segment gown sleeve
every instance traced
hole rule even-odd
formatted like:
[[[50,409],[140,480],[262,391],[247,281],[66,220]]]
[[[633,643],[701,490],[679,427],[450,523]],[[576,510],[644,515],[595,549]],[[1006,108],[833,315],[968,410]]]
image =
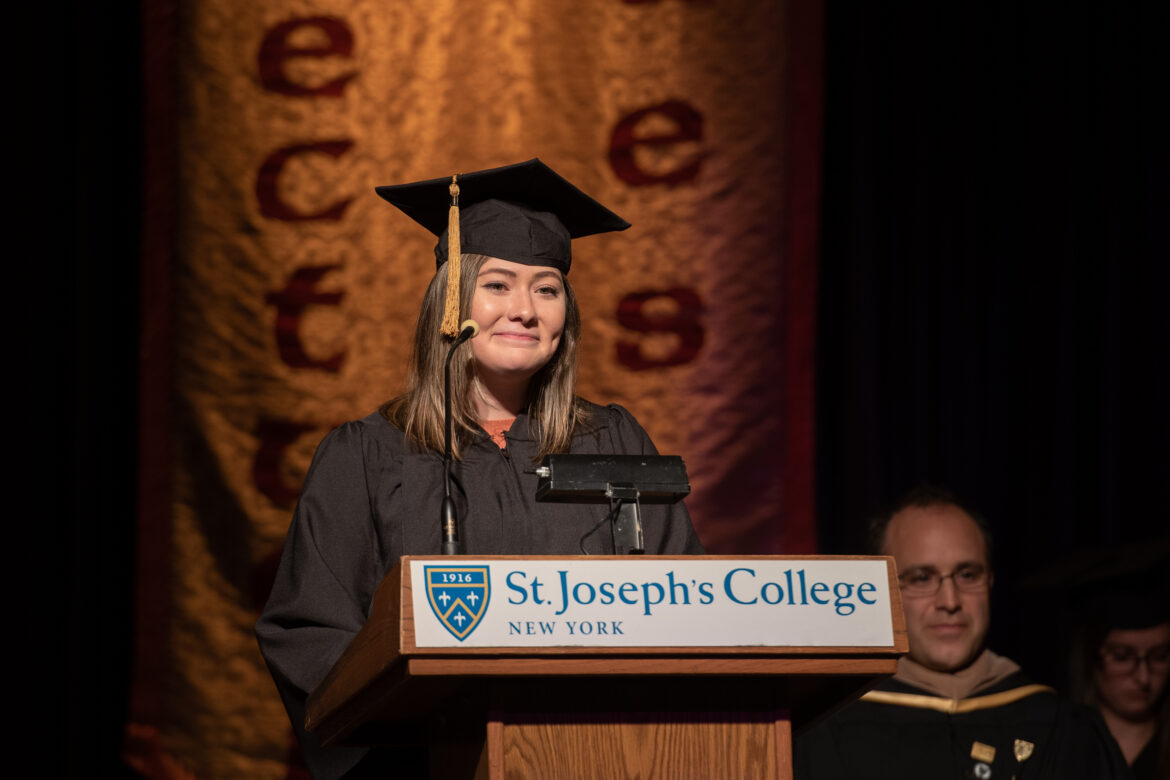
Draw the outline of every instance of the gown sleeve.
[[[365,463],[365,445],[361,423],[348,423],[329,434],[319,446],[309,470],[291,524],[271,594],[256,627],[259,645],[298,737],[304,757],[315,777],[337,777],[345,773],[368,752],[366,748],[320,748],[315,736],[304,731],[305,705],[308,694],[320,683],[361,628],[379,580],[379,555]]]
[[[1045,760],[1034,768],[1034,774],[1021,773],[1021,780],[1028,780],[1033,777],[1045,780],[1131,780],[1132,775],[1117,745],[1100,715],[1087,705],[1062,700],[1052,730],[1051,742],[1044,754]]]

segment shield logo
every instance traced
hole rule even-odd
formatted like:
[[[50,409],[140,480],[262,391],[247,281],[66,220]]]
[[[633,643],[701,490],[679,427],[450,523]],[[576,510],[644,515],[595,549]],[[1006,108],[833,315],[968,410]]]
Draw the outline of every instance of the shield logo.
[[[489,566],[424,566],[427,599],[440,623],[459,641],[463,641],[477,627],[485,613],[490,599]]]
[[[1014,755],[1018,762],[1022,762],[1030,758],[1034,750],[1034,744],[1028,741],[1017,738],[1014,742]]]

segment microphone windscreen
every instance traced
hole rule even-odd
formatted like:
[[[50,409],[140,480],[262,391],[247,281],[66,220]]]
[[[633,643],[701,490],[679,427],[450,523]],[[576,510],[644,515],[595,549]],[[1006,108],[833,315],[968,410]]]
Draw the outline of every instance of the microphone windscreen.
[[[480,331],[480,327],[476,321],[472,319],[466,319],[461,323],[460,330],[461,333],[469,327],[472,331],[469,338],[475,337]]]

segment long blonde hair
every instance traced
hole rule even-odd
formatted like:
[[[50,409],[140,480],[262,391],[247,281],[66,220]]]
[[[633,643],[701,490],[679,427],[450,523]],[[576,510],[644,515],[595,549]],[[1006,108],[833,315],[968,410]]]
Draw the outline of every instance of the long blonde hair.
[[[382,416],[401,430],[416,448],[443,452],[445,439],[443,386],[444,362],[453,339],[439,333],[448,283],[445,262],[432,278],[424,297],[417,323],[406,393],[386,403],[381,409]],[[575,395],[581,321],[576,299],[567,279],[563,279],[566,309],[565,324],[558,347],[552,358],[530,380],[528,390],[529,433],[538,439],[537,459],[549,454],[568,451],[574,430],[591,425],[587,408]],[[461,348],[452,360],[451,369],[453,439],[452,444],[453,457],[459,460],[463,448],[470,444],[479,428],[471,392],[474,375],[474,361],[470,349]],[[461,256],[460,294],[460,321],[468,315],[481,267],[488,257],[480,254],[465,254]]]

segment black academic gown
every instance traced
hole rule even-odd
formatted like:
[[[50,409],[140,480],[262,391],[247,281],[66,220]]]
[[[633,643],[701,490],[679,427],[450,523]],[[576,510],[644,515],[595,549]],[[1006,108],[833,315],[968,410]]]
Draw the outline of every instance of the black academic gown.
[[[362,748],[323,749],[303,730],[305,701],[364,625],[377,586],[401,556],[440,553],[439,509],[443,493],[443,462],[439,453],[413,451],[401,432],[377,413],[334,430],[320,444],[307,475],[286,541],[271,595],[256,627],[260,647],[296,731],[306,762],[316,778],[339,777],[362,761],[359,772],[421,759],[404,755],[380,755]],[[607,515],[608,506],[536,502],[537,476],[531,472],[537,444],[528,433],[527,416],[519,416],[506,434],[507,446],[503,451],[482,432],[454,466],[452,484],[465,554],[580,554],[579,541]],[[657,454],[649,436],[625,408],[591,406],[597,429],[573,437],[572,453]],[[701,554],[703,550],[683,503],[642,506],[645,550],[649,554]],[[583,541],[590,555],[614,552],[608,527],[600,526]]]
[[[1134,780],[1160,780],[1158,773],[1158,762],[1161,752],[1160,733],[1156,733],[1154,737],[1135,758],[1134,762],[1130,767]]]
[[[940,780],[944,779],[1015,780],[1106,780],[1129,777],[1124,761],[1099,716],[1087,707],[1064,700],[1048,688],[1033,685],[1026,676],[1018,672],[958,702],[970,711],[949,714],[923,705],[950,701],[896,680],[885,681],[874,690],[912,696],[896,702],[855,701],[797,737],[794,752],[795,780]]]

